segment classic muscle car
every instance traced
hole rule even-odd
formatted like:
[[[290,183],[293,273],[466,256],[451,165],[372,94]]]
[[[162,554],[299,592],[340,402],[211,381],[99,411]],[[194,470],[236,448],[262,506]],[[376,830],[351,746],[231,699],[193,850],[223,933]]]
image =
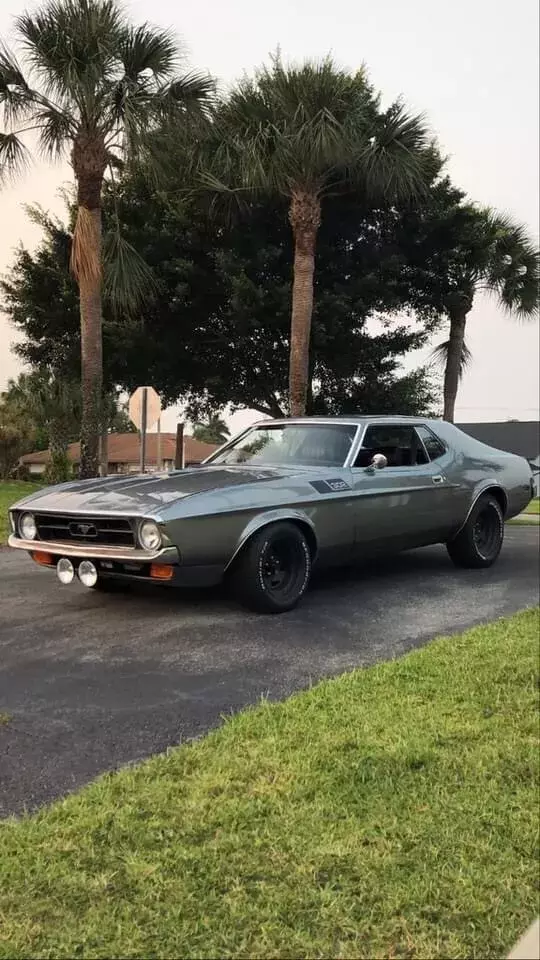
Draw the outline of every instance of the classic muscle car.
[[[521,512],[533,494],[532,475],[528,461],[484,445],[446,422],[406,417],[343,417],[328,419],[285,419],[260,422],[224,445],[200,467],[156,475],[115,476],[48,487],[19,502],[12,508],[10,546],[28,551],[36,563],[55,569],[61,583],[70,583],[76,576],[87,587],[106,590],[123,580],[156,582],[182,586],[213,585],[225,578],[242,601],[255,610],[276,614],[294,607],[307,588],[314,565],[344,564],[373,554],[444,543],[454,564],[474,568],[487,567],[496,560],[503,542],[505,520]]]

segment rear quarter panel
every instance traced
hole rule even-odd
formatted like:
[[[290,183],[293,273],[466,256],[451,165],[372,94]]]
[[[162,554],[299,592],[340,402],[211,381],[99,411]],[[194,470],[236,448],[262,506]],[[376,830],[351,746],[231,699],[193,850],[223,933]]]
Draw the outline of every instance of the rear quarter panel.
[[[501,487],[507,500],[506,519],[514,516],[523,510],[531,498],[531,470],[526,460],[513,454],[498,450],[476,440],[450,424],[437,423],[436,430],[453,449],[454,455],[451,471],[451,478],[459,487],[463,523],[472,505],[481,493],[491,487]]]

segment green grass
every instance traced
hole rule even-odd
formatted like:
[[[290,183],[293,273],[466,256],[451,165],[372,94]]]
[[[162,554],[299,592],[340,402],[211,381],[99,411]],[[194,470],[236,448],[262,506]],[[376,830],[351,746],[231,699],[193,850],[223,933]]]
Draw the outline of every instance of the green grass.
[[[279,704],[264,703],[233,718],[209,736],[134,767],[102,777],[78,793],[29,818],[0,825],[0,956],[6,958],[143,958],[479,958],[504,956],[537,911],[538,611],[527,611],[510,619],[438,641],[395,662],[343,675]]]
[[[36,490],[39,489],[39,485],[34,483],[18,481],[19,482],[0,482],[0,545],[7,540],[9,530],[8,515],[8,510],[13,503]]]
[[[527,507],[526,506],[524,513],[531,514],[540,515],[540,498],[536,498],[531,500]]]

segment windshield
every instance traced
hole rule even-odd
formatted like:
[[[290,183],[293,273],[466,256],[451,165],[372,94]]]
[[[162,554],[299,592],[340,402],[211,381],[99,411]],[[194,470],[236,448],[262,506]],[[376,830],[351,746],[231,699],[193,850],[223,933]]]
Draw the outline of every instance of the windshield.
[[[270,465],[291,464],[342,467],[350,450],[357,429],[354,425],[340,424],[286,424],[255,427],[233,443],[229,448],[210,461],[213,464],[266,464]]]

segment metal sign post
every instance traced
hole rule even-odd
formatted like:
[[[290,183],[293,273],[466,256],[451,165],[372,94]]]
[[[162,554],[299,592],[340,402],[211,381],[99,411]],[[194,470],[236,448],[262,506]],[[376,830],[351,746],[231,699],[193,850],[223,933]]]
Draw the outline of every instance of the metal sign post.
[[[141,439],[140,450],[140,469],[141,473],[145,473],[146,457],[146,441],[147,421],[148,399],[148,392],[146,387],[144,387],[142,392],[141,413],[141,418],[140,435]]]
[[[184,437],[184,422],[179,422],[177,426],[176,446],[175,457],[175,469],[185,469]]]
[[[162,454],[161,431],[161,418],[159,418],[157,424],[157,470],[160,471],[162,470]]]

